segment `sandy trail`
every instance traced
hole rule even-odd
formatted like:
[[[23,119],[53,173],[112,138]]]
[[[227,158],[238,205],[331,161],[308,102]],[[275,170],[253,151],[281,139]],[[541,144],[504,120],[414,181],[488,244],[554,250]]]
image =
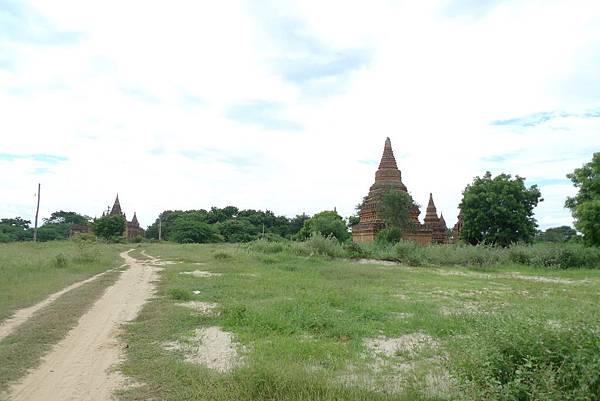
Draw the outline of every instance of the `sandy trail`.
[[[20,382],[10,387],[10,400],[42,400],[46,401],[81,400],[94,400],[99,401],[112,399],[112,393],[125,385],[125,378],[117,372],[111,371],[115,364],[119,362],[122,355],[117,337],[119,332],[120,325],[135,318],[144,304],[152,295],[159,268],[145,265],[128,255],[129,251],[119,254],[129,266],[121,275],[116,283],[107,289],[105,293],[79,321],[76,327],[59,343],[52,350],[42,361],[40,366],[32,371]]]
[[[62,295],[68,292],[92,281],[112,270],[112,269],[95,275],[89,278],[70,285],[57,292],[50,295],[40,302],[32,306],[18,310],[10,317],[0,324],[0,340],[11,334],[18,327],[29,319],[36,312],[52,303]]]

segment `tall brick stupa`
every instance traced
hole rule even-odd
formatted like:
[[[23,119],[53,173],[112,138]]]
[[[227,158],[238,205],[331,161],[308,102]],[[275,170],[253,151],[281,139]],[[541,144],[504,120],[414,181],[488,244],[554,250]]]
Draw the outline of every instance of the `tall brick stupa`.
[[[385,227],[384,221],[377,214],[377,204],[388,190],[408,192],[407,188],[402,181],[401,172],[398,168],[393,152],[389,136],[385,142],[383,154],[378,169],[375,174],[375,182],[370,188],[368,195],[364,199],[359,214],[360,222],[352,227],[352,237],[354,242],[361,243],[372,241],[376,238],[378,232]],[[431,193],[430,197],[425,224],[421,224],[419,220],[420,209],[415,205],[410,214],[414,224],[412,231],[403,233],[403,239],[415,241],[422,244],[441,243],[447,242],[447,236],[445,232],[445,225],[438,216]]]

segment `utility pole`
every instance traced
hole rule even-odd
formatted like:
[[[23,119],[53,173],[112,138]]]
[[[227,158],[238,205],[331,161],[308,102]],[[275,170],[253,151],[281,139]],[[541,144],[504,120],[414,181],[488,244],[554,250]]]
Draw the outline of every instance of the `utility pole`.
[[[33,242],[37,242],[38,221],[39,209],[40,203],[40,199],[41,185],[42,184],[38,183],[37,201],[37,205],[35,217],[34,231],[33,236]]]
[[[159,214],[159,221],[158,236],[158,240],[161,241],[162,239],[162,220]]]

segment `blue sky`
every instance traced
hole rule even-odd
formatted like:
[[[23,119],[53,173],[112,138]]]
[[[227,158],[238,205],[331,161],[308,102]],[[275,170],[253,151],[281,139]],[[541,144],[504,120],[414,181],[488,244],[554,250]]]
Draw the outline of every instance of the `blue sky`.
[[[335,207],[342,215],[350,216],[372,183],[385,138],[390,136],[405,183],[418,203],[426,204],[430,191],[448,223],[454,224],[462,190],[476,176],[486,172],[516,174],[541,187],[544,200],[535,212],[542,228],[572,223],[563,200],[575,192],[565,175],[586,162],[600,149],[600,8],[598,1],[511,1],[437,0],[425,2],[376,0],[370,2],[320,1],[242,1],[204,2],[177,0],[167,3],[136,1],[0,0],[0,216],[32,217],[37,183],[42,182],[42,218],[59,209],[78,211],[92,216],[100,214],[118,193],[128,216],[136,211],[143,226],[151,223],[161,210],[233,205],[244,208],[269,209],[279,214],[313,213]]]

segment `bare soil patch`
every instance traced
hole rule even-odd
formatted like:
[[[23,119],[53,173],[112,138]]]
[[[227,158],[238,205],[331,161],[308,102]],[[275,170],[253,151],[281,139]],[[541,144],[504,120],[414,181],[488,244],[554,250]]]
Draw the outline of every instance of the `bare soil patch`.
[[[370,350],[388,357],[404,354],[411,356],[415,355],[426,347],[435,348],[439,345],[433,337],[421,332],[417,332],[415,333],[407,334],[397,338],[380,337],[374,338],[368,338],[363,341],[366,348]]]
[[[178,351],[182,352],[186,361],[193,363],[200,364],[220,372],[227,372],[238,366],[241,362],[238,350],[239,346],[234,342],[233,335],[228,332],[223,331],[218,327],[214,326],[212,327],[196,329],[194,336],[181,341],[170,342],[164,345],[164,349]]]
[[[584,282],[583,280],[573,280],[553,277],[535,276],[524,275],[517,272],[511,272],[510,277],[517,279],[536,282],[544,283],[567,284],[574,284]]]
[[[215,309],[218,305],[215,303],[211,303],[199,301],[190,301],[183,303],[178,303],[175,305],[185,307],[191,309],[196,312],[203,315],[216,315]]]
[[[194,277],[200,277],[198,278],[205,277],[217,277],[223,275],[220,273],[215,273],[207,271],[197,270],[193,271],[187,271],[181,272],[178,274],[189,275],[190,275]]]

